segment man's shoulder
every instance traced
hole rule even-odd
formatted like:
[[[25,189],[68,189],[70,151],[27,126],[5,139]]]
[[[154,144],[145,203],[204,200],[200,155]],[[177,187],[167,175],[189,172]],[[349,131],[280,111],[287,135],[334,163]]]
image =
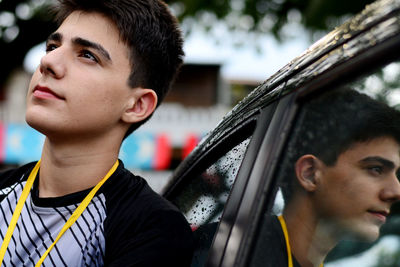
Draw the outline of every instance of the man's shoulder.
[[[193,250],[193,237],[190,227],[182,213],[172,204],[154,191],[150,187],[142,177],[134,175],[127,170],[123,170],[118,173],[114,180],[114,184],[107,190],[114,190],[107,198],[107,219],[105,223],[105,234],[107,238],[107,244],[108,252],[106,257],[119,258],[121,266],[125,264],[124,255],[136,255],[134,260],[131,256],[127,257],[128,261],[142,262],[152,262],[152,266],[160,266],[166,262],[176,262],[176,266],[189,266]]]
[[[151,220],[169,218],[166,220],[181,221],[186,222],[185,218],[175,206],[157,193],[153,191],[144,178],[133,174],[128,170],[124,168],[121,168],[106,189],[108,196],[106,196],[107,210],[114,215],[110,217],[112,218],[115,216],[126,223],[133,222],[136,226],[138,221]]]
[[[11,168],[0,171],[0,189],[11,185],[19,181],[21,181],[26,180],[29,175],[30,171],[32,170],[36,163],[37,162],[32,162],[27,164],[26,164],[16,168]]]
[[[260,265],[268,267],[283,266],[288,266],[287,251],[285,239],[280,223],[277,216],[268,213],[264,215],[262,227],[260,231],[260,236],[258,239],[252,259],[252,263],[251,266],[258,266]]]
[[[126,169],[122,165],[117,170],[111,181],[103,186],[106,188],[104,190],[107,195],[109,203],[125,206],[139,205],[139,207],[148,211],[153,210],[177,210],[175,206],[157,193],[153,191],[144,178],[134,174],[130,171]]]

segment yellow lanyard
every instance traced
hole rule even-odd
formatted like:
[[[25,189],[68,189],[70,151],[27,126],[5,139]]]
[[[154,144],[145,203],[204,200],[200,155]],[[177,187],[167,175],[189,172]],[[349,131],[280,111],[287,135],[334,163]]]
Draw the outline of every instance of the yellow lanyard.
[[[61,237],[74,223],[80,216],[89,204],[98,190],[110,176],[114,173],[117,168],[119,164],[118,159],[112,167],[108,172],[104,178],[93,188],[76,209],[64,225],[55,240],[52,244],[42,256],[34,267],[40,267],[44,260],[56,243]],[[28,178],[25,186],[15,209],[7,231],[0,249],[0,267],[2,263],[9,243],[21,212],[25,202],[29,194],[32,187],[38,171],[40,166],[40,159],[31,172]]]
[[[286,224],[284,219],[282,215],[278,216],[279,221],[281,225],[282,230],[284,234],[286,245],[287,251],[288,263],[288,267],[293,267],[293,263],[291,249],[289,241],[289,237]],[[323,267],[323,263],[321,263],[319,267]]]

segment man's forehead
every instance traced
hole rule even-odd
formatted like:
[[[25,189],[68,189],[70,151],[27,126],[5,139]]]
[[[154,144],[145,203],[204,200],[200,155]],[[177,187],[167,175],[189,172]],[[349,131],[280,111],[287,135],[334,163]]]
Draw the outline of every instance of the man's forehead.
[[[361,160],[378,158],[378,157],[392,161],[396,166],[400,166],[400,143],[394,138],[390,136],[385,136],[383,137],[379,137],[375,138],[365,141],[361,142],[357,142],[351,145],[344,153],[351,155],[357,156]]]
[[[59,26],[56,32],[67,31],[71,31],[71,34],[75,33],[84,33],[90,36],[104,35],[110,38],[120,37],[119,31],[117,27],[113,21],[101,13],[95,12],[74,11],[65,18]]]

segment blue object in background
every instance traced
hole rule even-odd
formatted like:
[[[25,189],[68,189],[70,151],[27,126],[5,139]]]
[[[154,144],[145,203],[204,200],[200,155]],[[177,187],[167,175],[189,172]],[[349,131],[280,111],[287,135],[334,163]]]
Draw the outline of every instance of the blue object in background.
[[[4,124],[2,127],[2,135],[4,139],[2,140],[4,147],[1,152],[2,152],[3,163],[21,165],[29,162],[36,161],[40,159],[45,136],[43,135],[26,124]],[[158,147],[158,136],[153,133],[137,131],[133,133],[124,140],[120,151],[119,158],[123,161],[126,168],[131,169],[143,169],[150,170],[155,168],[157,166],[154,166],[157,155],[161,153],[160,149],[171,149]]]
[[[157,151],[156,142],[156,138],[155,134],[150,133],[146,132],[142,132],[138,131],[133,133],[125,139],[123,143],[120,151],[119,158],[123,161],[126,168],[131,169],[153,169],[153,160],[156,155]]]
[[[5,127],[4,145],[5,147],[4,162],[8,164],[19,164],[19,165],[38,160],[41,158],[42,147],[45,139],[43,135],[37,131],[25,124],[7,124],[3,127]]]

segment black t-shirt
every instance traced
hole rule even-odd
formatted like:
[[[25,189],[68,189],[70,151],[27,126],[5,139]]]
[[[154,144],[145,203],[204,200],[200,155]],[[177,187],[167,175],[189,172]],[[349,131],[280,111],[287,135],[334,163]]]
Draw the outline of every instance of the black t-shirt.
[[[190,266],[193,250],[192,232],[185,218],[175,207],[152,190],[143,178],[134,175],[124,168],[121,161],[116,171],[104,184],[79,218],[64,234],[43,262],[42,266],[147,266],[151,267],[160,266]],[[46,250],[53,242],[64,224],[90,190],[79,192],[56,198],[38,198],[37,179],[26,201],[4,258],[3,266],[34,266]],[[3,240],[17,202],[29,175],[35,163],[30,163],[19,168],[5,172],[0,175],[0,238]]]
[[[254,251],[250,266],[277,267],[288,267],[288,258],[285,237],[282,228],[278,219],[276,216],[266,215],[264,218],[264,222]],[[293,267],[301,267],[293,255],[292,254]]]

